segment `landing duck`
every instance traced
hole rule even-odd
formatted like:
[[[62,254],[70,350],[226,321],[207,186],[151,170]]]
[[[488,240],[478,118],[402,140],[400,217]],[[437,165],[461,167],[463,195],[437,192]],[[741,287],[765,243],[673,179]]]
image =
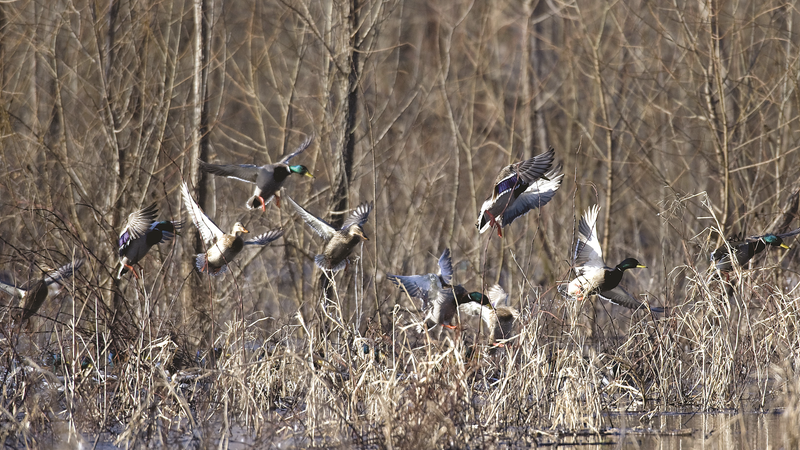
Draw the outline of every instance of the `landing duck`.
[[[597,294],[601,298],[612,303],[634,310],[641,308],[644,304],[636,299],[619,284],[625,271],[629,269],[647,267],[634,258],[627,258],[613,268],[606,265],[603,259],[603,252],[599,242],[596,227],[596,223],[600,207],[594,205],[587,210],[579,222],[579,239],[575,252],[575,269],[576,278],[568,284],[567,293],[571,297],[582,300],[593,294]],[[651,306],[650,310],[654,312],[664,312],[663,308]]]
[[[517,218],[526,214],[533,209],[541,207],[548,203],[553,197],[560,186],[563,179],[560,166],[551,170],[555,149],[551,148],[546,152],[530,159],[512,164],[504,167],[494,181],[492,195],[482,204],[476,225],[481,234],[491,227],[497,228],[498,236],[502,237],[502,228],[510,224]]]
[[[781,234],[767,234],[760,236],[754,236],[746,237],[735,236],[711,253],[711,259],[715,264],[716,269],[722,272],[731,272],[733,268],[729,250],[733,250],[735,254],[737,264],[740,268],[748,263],[754,256],[767,248],[767,246],[789,249],[790,247],[784,243],[784,239],[800,234],[800,228]]]
[[[247,200],[246,207],[250,209],[256,209],[260,207],[262,211],[266,211],[266,206],[274,197],[279,208],[280,202],[279,192],[288,176],[294,173],[313,178],[313,176],[304,165],[289,165],[290,160],[304,151],[312,141],[315,135],[311,135],[292,153],[286,156],[276,164],[268,164],[260,166],[249,164],[230,165],[212,164],[200,161],[200,170],[216,175],[223,176],[254,184],[255,188],[252,196]]]
[[[156,244],[169,242],[174,236],[179,234],[183,225],[183,221],[156,221],[158,210],[155,203],[149,206],[130,214],[126,224],[118,239],[120,266],[116,279],[121,279],[122,275],[129,271],[138,279],[138,275],[133,266],[137,264],[149,251]]]
[[[203,211],[190,195],[188,187],[184,181],[181,189],[186,207],[204,242],[211,247],[204,253],[197,254],[195,266],[199,272],[214,275],[219,275],[226,272],[227,266],[243,249],[245,245],[253,245],[264,246],[281,237],[284,232],[280,229],[273,229],[248,241],[242,240],[241,233],[249,233],[239,221],[235,223],[230,234],[225,234]]]
[[[319,268],[336,272],[346,268],[349,262],[348,258],[355,246],[369,238],[364,234],[363,226],[367,221],[373,206],[372,202],[365,202],[358,206],[344,222],[338,230],[323,220],[315,216],[300,206],[287,195],[287,200],[302,218],[314,231],[325,239],[325,244],[321,253],[315,256],[314,261]]]
[[[478,305],[484,305],[491,308],[491,303],[488,297],[479,292],[468,292],[462,285],[452,285],[452,266],[449,248],[444,250],[438,261],[439,270],[437,274],[431,273],[420,275],[397,275],[387,274],[387,279],[407,293],[410,297],[422,300],[422,309],[426,314],[423,323],[430,329],[438,325],[453,329],[457,327],[453,323],[459,305],[471,303]],[[418,331],[422,331],[421,325]]]
[[[473,315],[479,315],[489,331],[491,336],[493,345],[499,347],[504,347],[514,334],[514,327],[519,317],[519,312],[513,307],[505,306],[508,298],[508,295],[500,285],[495,284],[487,290],[487,295],[490,304],[488,306],[476,303],[468,303],[459,306],[459,310]]]
[[[49,272],[41,278],[33,279],[19,286],[8,280],[0,280],[0,289],[13,297],[21,298],[21,323],[25,322],[35,315],[47,299],[53,297],[58,294],[62,286],[63,281],[73,276],[74,272],[80,268],[84,262],[81,258],[66,264],[54,271]]]

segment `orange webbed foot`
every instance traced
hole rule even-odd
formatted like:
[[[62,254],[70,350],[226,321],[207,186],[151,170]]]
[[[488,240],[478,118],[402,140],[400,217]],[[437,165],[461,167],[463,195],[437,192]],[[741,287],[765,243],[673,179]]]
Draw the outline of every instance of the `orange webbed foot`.
[[[134,276],[138,281],[140,278],[133,266],[127,264],[123,265],[130,271],[131,271]]]
[[[490,226],[496,229],[499,237],[501,238],[503,237],[502,233],[502,229],[500,225],[497,222],[494,216],[488,211],[485,213],[489,216],[490,220]]]

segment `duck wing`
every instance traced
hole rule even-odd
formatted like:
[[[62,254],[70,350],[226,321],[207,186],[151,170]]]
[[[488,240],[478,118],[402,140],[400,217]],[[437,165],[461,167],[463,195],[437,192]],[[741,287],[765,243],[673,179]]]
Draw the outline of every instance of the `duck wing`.
[[[496,308],[505,304],[509,296],[499,284],[495,284],[487,290],[487,295],[493,307]]]
[[[315,216],[300,206],[287,195],[285,197],[297,212],[310,227],[318,234],[323,237],[326,241],[331,239],[337,231],[332,226],[323,220]]]
[[[781,234],[777,234],[778,237],[782,239],[786,239],[785,238],[794,236],[798,234],[800,234],[800,228],[797,228],[797,229]]]
[[[638,300],[625,290],[622,286],[618,285],[618,286],[610,290],[598,293],[597,295],[603,299],[610,302],[633,310],[637,310],[643,307],[644,303]],[[664,312],[663,308],[656,307],[654,308],[648,308],[655,312]]]
[[[129,215],[126,223],[119,237],[119,247],[121,248],[126,245],[131,241],[140,237],[147,233],[153,223],[154,223],[158,213],[156,202],[138,211],[134,212]]]
[[[584,214],[579,223],[579,238],[574,257],[577,275],[581,275],[584,271],[584,267],[588,269],[596,269],[605,267],[602,250],[597,234],[596,225],[599,209],[598,205],[593,205]]]
[[[517,218],[526,214],[532,210],[543,206],[550,202],[561,185],[564,175],[561,171],[560,165],[544,175],[550,180],[540,179],[534,182],[503,212],[502,219],[503,226],[509,225]],[[481,232],[489,228],[489,223],[487,222]]]
[[[449,324],[455,315],[457,308],[457,304],[455,299],[454,290],[458,288],[458,286],[454,287],[449,286],[437,291],[436,294],[431,300],[431,306],[425,319],[436,323],[437,324]]]
[[[359,225],[361,228],[365,224],[373,207],[373,202],[364,202],[358,206],[344,222],[342,225],[341,230],[347,230],[351,226],[355,224]]]
[[[422,310],[428,310],[431,299],[431,293],[434,288],[432,281],[433,274],[402,276],[398,275],[387,274],[387,278],[395,285],[403,290],[411,297],[421,299],[423,302]]]
[[[75,271],[79,269],[83,265],[84,261],[83,259],[76,259],[75,261],[64,265],[56,270],[48,273],[44,279],[45,284],[49,286],[50,284],[55,283],[73,276]]]
[[[250,240],[244,241],[244,245],[258,245],[262,246],[266,245],[275,240],[279,238],[283,235],[283,229],[274,229],[260,235]]]
[[[194,200],[189,192],[187,184],[183,181],[181,189],[185,205],[191,217],[193,222],[199,231],[204,242],[209,243],[225,235],[225,233],[207,216],[206,216],[202,209]]]
[[[183,221],[160,221],[152,224],[148,233],[148,245],[152,244],[153,245],[168,242],[173,239],[175,235],[180,233],[183,227],[184,223]],[[156,242],[151,239],[151,234],[157,237],[159,236],[158,232],[160,232],[160,239]]]
[[[23,298],[28,290],[23,289],[14,284],[9,277],[5,277],[0,278],[0,290],[14,297]]]
[[[444,283],[448,285],[452,283],[452,279],[453,273],[451,257],[449,248],[446,248],[443,252],[438,261],[439,271],[439,275]]]
[[[236,164],[224,165],[207,163],[203,161],[199,161],[201,170],[212,174],[240,180],[246,182],[255,184],[259,175],[260,167],[255,165],[250,164],[234,165]]]
[[[516,169],[516,173],[522,181],[530,185],[540,178],[551,168],[554,158],[555,148],[550,147],[548,151],[527,160],[520,162]]]
[[[295,151],[285,156],[278,164],[287,164],[294,157],[298,155],[308,148],[316,135],[312,133]]]

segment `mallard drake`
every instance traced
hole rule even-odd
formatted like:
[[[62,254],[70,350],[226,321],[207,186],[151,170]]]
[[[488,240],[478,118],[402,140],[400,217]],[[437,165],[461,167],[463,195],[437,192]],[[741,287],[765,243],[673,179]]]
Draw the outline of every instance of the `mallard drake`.
[[[458,306],[467,303],[492,306],[488,298],[480,292],[469,292],[460,285],[452,285],[452,266],[449,248],[445,249],[438,261],[439,270],[438,274],[430,273],[422,275],[412,275],[404,276],[387,274],[387,278],[394,284],[404,290],[410,297],[422,299],[422,311],[426,312],[424,323],[430,328],[440,325],[446,328],[456,328],[452,323],[455,317]]]
[[[512,338],[515,324],[519,317],[519,313],[514,307],[504,306],[509,295],[498,284],[488,288],[487,295],[490,305],[488,306],[476,303],[466,303],[459,306],[459,311],[473,315],[479,315],[491,334],[493,345],[503,347],[505,342]]]
[[[356,245],[369,238],[364,234],[363,226],[366,222],[373,206],[372,202],[366,202],[359,205],[344,222],[340,229],[336,229],[326,222],[310,213],[295,202],[289,196],[285,196],[288,201],[303,219],[314,231],[325,239],[326,243],[321,254],[316,255],[314,259],[316,265],[323,270],[330,270],[334,272],[344,269],[348,263],[348,257]]]
[[[613,268],[606,266],[603,258],[603,254],[597,234],[596,223],[599,211],[599,206],[595,205],[588,209],[579,222],[579,239],[575,252],[575,268],[576,278],[568,284],[567,291],[569,296],[582,300],[590,295],[595,294],[607,301],[634,310],[639,309],[644,304],[636,299],[619,285],[625,270],[647,267],[634,258],[627,258]],[[650,310],[654,312],[664,312],[663,308],[651,306]]]
[[[249,233],[239,221],[235,223],[230,234],[226,234],[208,217],[204,213],[198,204],[194,201],[189,192],[188,187],[184,181],[182,185],[182,194],[188,211],[204,242],[209,245],[213,244],[205,253],[201,253],[196,256],[196,268],[201,273],[205,272],[215,276],[225,272],[228,264],[240,253],[245,245],[257,245],[262,246],[266,245],[282,236],[283,232],[281,229],[275,229],[258,236],[251,240],[245,241],[240,237],[241,233]]]
[[[65,265],[52,272],[47,273],[43,278],[33,279],[19,286],[7,280],[0,280],[0,289],[13,296],[21,299],[21,322],[25,322],[36,313],[47,299],[56,295],[61,289],[61,281],[73,276],[74,272],[80,268],[84,262],[81,258],[76,260]]]
[[[711,253],[711,260],[715,262],[716,269],[722,272],[729,272],[733,270],[729,252],[729,248],[734,250],[736,257],[737,265],[741,267],[748,263],[755,255],[761,252],[769,246],[789,249],[790,247],[783,242],[783,239],[800,234],[800,228],[781,234],[767,234],[760,236],[752,236],[744,238],[739,236],[735,236]]]
[[[145,208],[130,214],[123,230],[120,234],[118,242],[119,248],[120,268],[116,278],[118,279],[129,270],[138,278],[137,274],[133,267],[147,254],[152,246],[170,241],[179,232],[183,225],[183,221],[155,221],[158,211],[155,203]]]
[[[287,177],[293,173],[299,174],[313,178],[306,167],[302,165],[289,165],[290,160],[305,150],[313,140],[314,135],[310,135],[293,153],[286,156],[276,164],[269,164],[258,166],[250,164],[233,165],[226,165],[212,164],[200,161],[200,169],[206,172],[255,184],[254,192],[245,205],[249,209],[255,209],[260,207],[264,212],[267,204],[275,197],[277,206],[280,207],[280,201],[279,192]]]
[[[510,224],[517,218],[536,208],[543,206],[551,200],[560,186],[563,178],[560,166],[550,171],[554,158],[554,150],[552,146],[548,151],[525,161],[515,163],[504,167],[494,181],[492,194],[481,206],[476,226],[482,234],[491,227],[497,227],[498,236],[502,237],[502,228]]]

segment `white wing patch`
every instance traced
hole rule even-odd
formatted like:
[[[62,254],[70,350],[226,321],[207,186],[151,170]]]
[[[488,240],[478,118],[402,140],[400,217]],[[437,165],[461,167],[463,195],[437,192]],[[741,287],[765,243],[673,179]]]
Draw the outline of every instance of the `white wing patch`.
[[[193,222],[199,231],[204,242],[211,243],[217,239],[224,235],[224,233],[211,219],[206,216],[201,208],[194,200],[189,192],[187,184],[183,181],[181,189],[185,204]]]

